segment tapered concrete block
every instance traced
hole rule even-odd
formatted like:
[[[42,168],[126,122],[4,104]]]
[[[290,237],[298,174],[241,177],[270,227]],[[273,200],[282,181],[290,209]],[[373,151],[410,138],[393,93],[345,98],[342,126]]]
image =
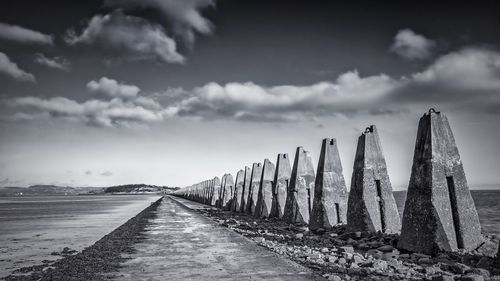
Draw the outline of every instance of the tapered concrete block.
[[[224,198],[223,209],[226,210],[231,210],[231,208],[234,196],[234,179],[232,175],[231,174],[227,174],[225,175],[224,184]]]
[[[255,212],[256,206],[258,198],[258,190],[260,185],[260,181],[262,173],[262,164],[260,163],[254,163],[252,167],[251,179],[250,180],[249,193],[247,201],[246,212],[252,214],[256,213]]]
[[[401,228],[401,224],[399,215],[393,194],[392,188],[387,171],[387,168],[376,127],[373,125],[366,129],[364,133],[359,137],[353,170],[351,185],[348,201],[347,226],[348,230],[353,232],[357,231],[370,232],[399,233]]]
[[[244,177],[243,189],[241,203],[240,210],[238,211],[242,212],[245,212],[248,198],[249,197],[249,193],[251,177],[251,170],[250,168],[246,166],[245,168]]]
[[[291,175],[291,168],[288,154],[278,154],[275,171],[273,186],[273,197],[271,210],[270,217],[282,218],[284,213],[287,195],[288,187]]]
[[[240,212],[241,207],[241,203],[244,185],[244,175],[245,171],[240,169],[237,173],[236,179],[234,187],[234,195],[231,210],[235,212]]]
[[[213,206],[217,206],[219,205],[220,195],[220,179],[217,177],[215,177],[212,181],[213,190],[212,193],[212,198],[211,205]]]
[[[224,188],[225,186],[226,177],[227,177],[225,173],[221,178],[221,183],[219,195],[219,205],[216,207],[223,209],[225,204],[225,200],[224,198],[226,193]]]
[[[269,159],[265,159],[263,166],[261,179],[259,188],[258,199],[256,206],[256,211],[254,215],[255,217],[268,218],[270,215],[272,203],[273,194],[272,189],[275,171],[275,167],[273,163]]]
[[[346,223],[347,219],[347,191],[337,144],[335,139],[323,139],[322,144],[315,182],[313,207],[309,224],[309,229],[314,230],[319,228],[328,229],[335,225]]]
[[[309,152],[304,150],[302,147],[298,147],[296,151],[289,187],[285,207],[283,219],[287,222],[292,223],[309,223],[310,212],[312,207],[312,202],[314,198],[314,190],[315,174],[311,156]]]
[[[441,251],[455,251],[459,249],[470,250],[474,249],[483,241],[479,219],[474,202],[470,193],[463,167],[455,140],[447,119],[445,115],[431,109],[428,113],[424,114],[419,123],[415,148],[412,171],[408,189],[403,217],[402,230],[398,246],[402,249],[432,254]]]

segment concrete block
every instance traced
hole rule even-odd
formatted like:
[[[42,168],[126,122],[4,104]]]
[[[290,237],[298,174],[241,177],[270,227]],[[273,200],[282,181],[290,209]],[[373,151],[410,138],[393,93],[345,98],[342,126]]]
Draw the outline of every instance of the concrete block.
[[[240,210],[240,212],[245,212],[248,198],[249,197],[249,193],[251,177],[251,170],[249,167],[245,166],[244,175],[244,179],[242,195]]]
[[[234,180],[232,175],[230,174],[225,174],[225,179],[223,180],[224,184],[224,189],[223,187],[224,192],[223,209],[226,210],[230,210],[233,201],[234,195]]]
[[[400,218],[395,201],[392,188],[387,171],[387,168],[376,126],[372,125],[366,129],[364,133],[359,137],[357,149],[354,164],[350,191],[348,200],[347,227],[348,231],[353,232],[359,231],[364,232],[376,232],[380,231],[386,233],[399,233],[401,226]]]
[[[278,218],[282,218],[284,213],[287,195],[288,186],[290,181],[291,175],[291,168],[288,154],[278,154],[275,171],[273,187],[273,198],[270,216]]]
[[[412,170],[403,217],[402,230],[398,247],[407,250],[431,254],[441,251],[455,251],[459,249],[471,250],[477,247],[483,240],[481,233],[481,228],[474,202],[470,193],[463,167],[455,140],[445,114],[431,110],[420,118],[417,134]]]
[[[212,192],[212,196],[211,205],[213,206],[217,206],[219,205],[220,191],[220,180],[218,177],[214,177],[216,178],[212,179],[212,187],[213,185]]]
[[[291,177],[285,207],[283,219],[287,222],[292,223],[309,223],[309,215],[312,207],[312,203],[314,195],[314,190],[315,174],[310,153],[299,146],[296,151]]]
[[[258,200],[256,206],[255,217],[267,218],[270,216],[273,194],[272,189],[275,171],[275,167],[273,163],[269,159],[265,159],[264,162],[262,172],[258,196]]]
[[[245,171],[240,169],[237,173],[236,179],[234,187],[234,194],[233,203],[231,209],[232,211],[236,212],[240,212],[241,208],[241,203],[243,192],[244,179],[244,175]]]
[[[253,163],[251,176],[248,196],[246,210],[247,213],[254,214],[256,209],[256,206],[258,198],[258,191],[259,189],[262,172],[262,164],[260,163]]]
[[[346,223],[347,219],[347,191],[337,144],[336,139],[326,139],[323,140],[318,164],[314,190],[314,198],[309,228],[314,231],[319,228],[328,229],[335,225]]]

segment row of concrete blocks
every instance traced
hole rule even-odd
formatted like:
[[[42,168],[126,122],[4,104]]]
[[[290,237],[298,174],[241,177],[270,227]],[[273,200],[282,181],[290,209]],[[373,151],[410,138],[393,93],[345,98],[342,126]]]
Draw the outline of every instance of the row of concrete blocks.
[[[278,154],[276,166],[266,158],[263,163],[254,163],[251,170],[248,166],[237,172],[235,182],[231,174],[225,174],[219,182],[219,177],[179,190],[177,194],[189,199],[236,212],[245,212],[261,218],[272,217],[280,218],[290,223],[307,224],[312,231],[320,229],[329,229],[336,225],[347,223],[348,231],[400,233],[398,248],[406,250],[434,254],[440,251],[472,250],[479,246],[483,241],[479,219],[467,182],[456,144],[446,116],[431,109],[420,120],[417,135],[413,164],[402,221],[400,220],[378,134],[375,126],[368,127],[359,138],[354,164],[350,193],[347,192],[336,140],[323,139],[317,170],[315,174],[310,154],[301,147],[297,148],[292,168],[287,154]]]

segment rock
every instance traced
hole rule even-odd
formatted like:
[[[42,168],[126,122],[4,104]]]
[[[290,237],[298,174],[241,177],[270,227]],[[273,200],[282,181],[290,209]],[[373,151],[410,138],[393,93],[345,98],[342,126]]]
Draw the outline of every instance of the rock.
[[[356,264],[358,264],[364,262],[364,261],[363,257],[358,254],[354,254],[352,258],[352,262]]]
[[[354,253],[354,248],[351,246],[342,246],[344,247],[339,247],[339,251],[343,253]]]
[[[394,247],[390,245],[385,245],[383,246],[382,246],[378,248],[377,249],[382,252],[392,252],[394,249]]]
[[[330,275],[329,277],[328,275],[328,280],[333,281],[342,281],[342,279],[338,276],[334,275]]]
[[[322,253],[326,253],[329,252],[328,248],[322,248],[321,251]]]
[[[490,258],[486,257],[481,257],[483,258],[480,258],[476,265],[477,267],[482,268],[487,268],[491,266],[492,264],[492,260]]]
[[[464,275],[466,276],[461,276],[457,278],[455,278],[455,280],[460,281],[483,281],[485,280],[483,276],[479,275]]]
[[[471,274],[480,275],[484,277],[486,279],[490,278],[490,272],[488,270],[481,268],[472,268],[468,270],[467,269],[466,274],[470,275]]]
[[[345,258],[339,258],[337,262],[337,263],[341,265],[345,265],[347,262]]]
[[[413,251],[418,251],[429,254],[433,254],[439,251],[455,251],[462,249],[468,251],[474,249],[481,244],[482,240],[481,228],[477,212],[468,186],[460,156],[449,124],[445,115],[432,109],[420,119],[418,129],[411,175],[403,217],[401,233],[398,244],[398,248]],[[430,225],[439,227],[427,227]]]
[[[449,265],[449,269],[452,270],[450,271],[456,274],[463,274],[469,269],[471,269],[468,266],[461,263],[453,263]]]
[[[386,261],[380,260],[375,260],[372,265],[373,269],[383,271],[387,270],[388,266],[388,263]]]
[[[485,239],[484,243],[479,247],[477,248],[477,252],[482,255],[491,257],[495,257],[499,247],[498,246],[498,242],[493,241],[489,239]]]
[[[438,275],[440,276],[436,276],[432,277],[432,281],[454,281],[454,278],[452,276],[444,275]]]
[[[430,256],[425,254],[419,253],[413,253],[412,252],[411,257],[413,260],[417,260],[421,258],[430,258]]]
[[[382,252],[378,250],[370,249],[372,250],[368,250],[366,253],[367,256],[371,256],[377,259],[383,258],[382,257]]]
[[[304,235],[303,233],[297,233],[296,235],[295,233],[295,238],[300,239],[302,239]]]

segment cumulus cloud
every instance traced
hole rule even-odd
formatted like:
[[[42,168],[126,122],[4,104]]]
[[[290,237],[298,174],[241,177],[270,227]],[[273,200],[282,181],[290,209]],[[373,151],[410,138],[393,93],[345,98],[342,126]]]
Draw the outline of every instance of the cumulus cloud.
[[[321,115],[332,115],[339,112],[345,112],[356,109],[368,108],[373,101],[398,87],[398,83],[386,75],[379,75],[362,78],[357,71],[350,71],[339,76],[335,82],[322,82],[307,86],[295,86],[289,85],[269,87],[260,86],[250,82],[246,83],[229,83],[225,85],[220,85],[216,83],[211,83],[193,90],[193,96],[180,102],[178,106],[178,114],[182,116],[201,116],[208,119],[219,118],[228,118],[246,120],[283,121],[294,120]]]
[[[206,8],[215,6],[214,0],[184,0],[180,1],[176,0],[144,0],[140,1],[130,0],[105,0],[105,4],[108,6],[126,9],[150,8],[161,11],[173,28],[173,32],[185,39],[189,43],[193,43],[195,39],[195,33],[205,34],[206,35],[212,33],[213,28],[213,24],[200,13],[200,11]]]
[[[65,71],[69,71],[71,66],[70,62],[66,59],[62,57],[54,57],[50,58],[41,53],[36,53],[34,61],[37,63],[45,66],[51,68]]]
[[[25,109],[31,112],[43,112],[48,113],[51,118],[62,118],[70,120],[82,121],[89,125],[101,127],[128,126],[135,124],[141,124],[149,122],[155,122],[163,120],[168,113],[161,110],[155,110],[149,109],[131,102],[126,102],[119,99],[113,99],[109,101],[95,100],[89,100],[80,103],[74,100],[63,97],[56,97],[45,99],[37,97],[21,97],[8,100],[8,105],[16,108]]]
[[[7,75],[13,78],[18,81],[22,81],[35,83],[37,81],[36,80],[33,74],[27,72],[19,68],[17,64],[11,61],[9,57],[5,54],[1,52],[0,53],[0,73],[6,74]]]
[[[93,80],[87,83],[87,87],[90,91],[95,92],[101,93],[113,98],[114,97],[118,97],[128,99],[137,97],[139,92],[140,92],[140,88],[134,85],[130,85],[124,84],[112,79],[106,77],[102,77],[97,81]]]
[[[450,53],[439,58],[424,71],[414,74],[413,78],[416,82],[424,84],[436,84],[442,87],[448,87],[455,90],[476,90],[481,91],[496,90],[500,89],[500,53],[491,49],[472,47],[463,49],[459,51]]]
[[[49,35],[36,31],[25,28],[20,26],[7,24],[3,23],[0,23],[0,39],[8,40],[28,44],[36,44],[49,45],[53,45],[53,36]]]
[[[422,35],[418,34],[413,31],[409,29],[404,29],[399,31],[394,38],[394,41],[390,48],[390,50],[405,59],[410,60],[418,60],[425,59],[429,58],[432,54],[432,50],[435,46],[435,42],[433,40],[429,39]]]
[[[92,18],[84,30],[79,35],[73,30],[69,30],[65,39],[68,44],[73,45],[80,44],[95,45],[110,51],[114,54],[119,54],[121,59],[130,60],[158,60],[167,63],[183,63],[185,59],[182,55],[178,53],[176,42],[165,34],[163,27],[138,17],[124,15],[122,12],[118,11],[113,13],[105,15],[97,15]]]

